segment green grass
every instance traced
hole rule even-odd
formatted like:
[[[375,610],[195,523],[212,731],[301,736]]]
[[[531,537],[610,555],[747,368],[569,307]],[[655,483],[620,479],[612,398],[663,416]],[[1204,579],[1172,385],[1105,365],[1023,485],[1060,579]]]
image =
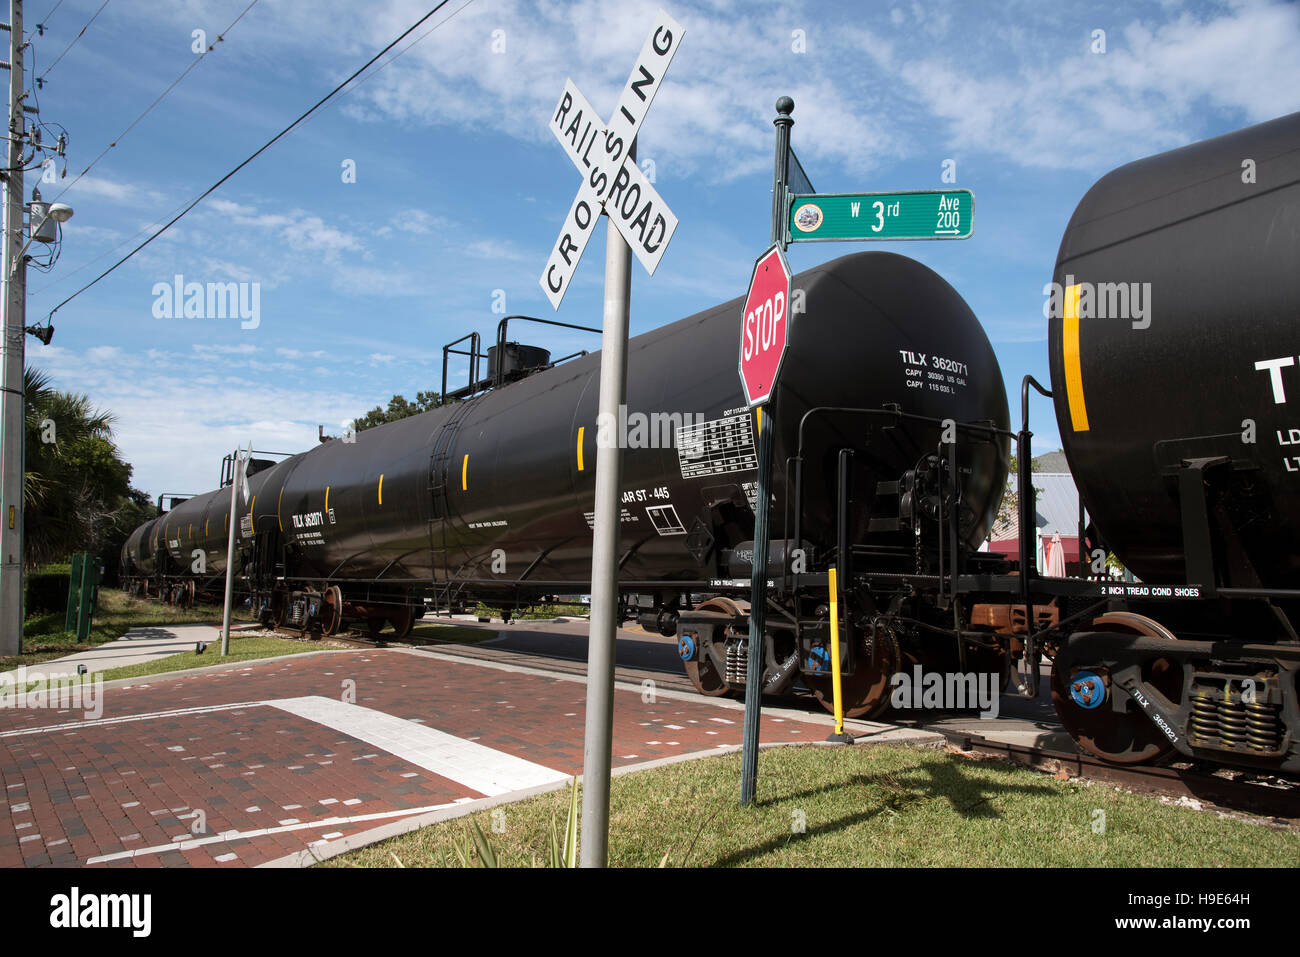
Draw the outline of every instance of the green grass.
[[[1122,793],[1106,786],[1067,782],[992,760],[981,761],[929,749],[879,746],[854,748],[792,747],[763,751],[759,761],[758,802],[748,809],[738,807],[740,754],[690,761],[615,778],[612,783],[609,849],[611,866],[658,867],[666,854],[668,866],[717,867],[1093,867],[1296,866],[1300,861],[1300,835]],[[446,866],[456,861],[452,847],[472,842],[472,820],[489,838],[502,866],[530,866],[544,859],[552,818],[563,824],[568,792],[561,790],[503,807],[505,833],[493,833],[491,810],[439,824],[323,862],[334,867]]]
[[[196,654],[192,649],[140,663],[87,674],[81,677],[82,682],[100,678],[105,681],[161,674],[236,662],[270,658],[316,651],[330,646],[323,643],[262,636],[238,637],[232,633],[230,640],[230,655],[221,656],[219,636],[214,640],[210,640],[203,654]],[[43,681],[27,682],[23,690],[30,691],[47,684]]]
[[[86,650],[121,637],[133,627],[158,626],[187,623],[220,622],[223,609],[214,605],[197,605],[186,610],[159,602],[131,597],[116,589],[100,588],[98,604],[87,641],[78,642],[75,632],[64,631],[65,613],[59,612],[29,616],[23,624],[23,655],[0,657],[0,670],[8,670],[21,665],[30,665]]]
[[[525,610],[520,608],[512,611],[510,616],[512,620],[535,620],[552,619],[558,617],[586,617],[589,613],[587,606],[575,604],[547,604],[534,606]],[[502,608],[489,606],[481,602],[476,607],[475,615],[482,617],[503,618]]]

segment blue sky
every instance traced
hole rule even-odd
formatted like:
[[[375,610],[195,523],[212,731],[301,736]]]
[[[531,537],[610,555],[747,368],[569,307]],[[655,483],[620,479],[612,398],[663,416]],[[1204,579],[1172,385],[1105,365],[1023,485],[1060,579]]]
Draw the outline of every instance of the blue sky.
[[[443,344],[472,330],[492,334],[502,293],[507,311],[600,325],[604,231],[598,231],[557,316],[537,283],[580,179],[546,124],[568,76],[600,111],[610,111],[660,5],[685,28],[685,37],[639,137],[639,160],[653,159],[656,187],[681,222],[654,278],[633,261],[632,322],[634,335],[742,294],[769,230],[774,101],[784,93],[796,100],[792,141],[819,192],[939,188],[944,159],[956,160],[957,184],[976,193],[975,236],[963,242],[870,244],[921,259],[955,285],[982,321],[998,355],[1014,408],[1023,373],[1048,381],[1043,303],[1062,232],[1079,199],[1099,176],[1125,162],[1300,109],[1300,6],[1275,2],[875,2],[843,3],[591,0],[453,0],[412,37],[425,37],[271,148],[141,253],[57,312],[52,346],[28,340],[28,362],[117,415],[116,439],[145,491],[194,493],[217,486],[221,456],[237,444],[292,453],[393,395],[438,388]],[[61,199],[77,209],[52,272],[29,271],[28,323],[34,322],[143,238],[109,252],[198,195],[425,13],[433,3],[260,0],[188,77]],[[68,178],[41,190],[51,200],[195,58],[193,30],[213,41],[249,0],[111,1],[39,90],[40,119],[68,128]],[[181,273],[186,281],[259,283],[261,323],[245,330],[238,319],[156,318],[154,286]],[[28,50],[42,72],[98,8],[101,0],[64,0]],[[868,244],[794,244],[790,264],[798,271]],[[1060,446],[1049,405],[1034,405],[1037,450]],[[549,335],[555,354],[595,347],[595,337]],[[29,33],[55,0],[27,5]],[[1093,52],[1095,30],[1105,30],[1105,53]],[[345,161],[355,162],[355,182],[344,182]]]

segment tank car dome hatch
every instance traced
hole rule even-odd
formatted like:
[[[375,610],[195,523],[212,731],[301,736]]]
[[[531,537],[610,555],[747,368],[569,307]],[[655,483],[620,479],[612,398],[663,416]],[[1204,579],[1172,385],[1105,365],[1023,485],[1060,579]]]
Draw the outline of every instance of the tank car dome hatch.
[[[488,371],[496,376],[501,383],[516,381],[550,366],[550,351],[543,348],[512,341],[500,346],[494,345],[488,348]]]

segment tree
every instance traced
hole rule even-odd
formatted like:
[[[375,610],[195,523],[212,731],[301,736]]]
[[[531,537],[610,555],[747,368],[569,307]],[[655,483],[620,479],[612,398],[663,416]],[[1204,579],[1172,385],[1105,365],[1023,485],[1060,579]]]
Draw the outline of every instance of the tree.
[[[1003,498],[998,508],[994,528],[1001,528],[1010,524],[1018,516],[1019,500],[1019,490],[1012,491],[1009,486],[1005,490]],[[1011,454],[1008,475],[1018,475],[1018,459],[1016,455]],[[1031,459],[1031,472],[1038,472],[1042,467],[1038,461]],[[1035,493],[1040,493],[1041,489],[1034,488]]]
[[[441,395],[437,392],[421,391],[416,394],[414,403],[399,395],[394,395],[390,400],[386,409],[378,406],[353,421],[352,426],[354,430],[359,431],[376,426],[396,421],[437,408],[442,405]]]
[[[30,368],[23,375],[26,396],[24,562],[30,567],[66,558],[74,552],[89,551],[105,557],[106,548],[116,552],[141,513],[140,502],[148,503],[147,496],[129,486],[133,468],[122,460],[112,439],[112,414],[94,408],[87,396],[50,389],[47,375]]]

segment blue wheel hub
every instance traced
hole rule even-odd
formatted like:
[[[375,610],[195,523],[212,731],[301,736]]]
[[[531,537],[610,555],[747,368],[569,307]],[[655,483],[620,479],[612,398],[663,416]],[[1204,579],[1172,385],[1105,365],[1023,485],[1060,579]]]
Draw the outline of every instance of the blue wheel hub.
[[[1069,685],[1069,693],[1072,701],[1081,708],[1088,709],[1094,709],[1100,706],[1106,699],[1106,687],[1102,678],[1093,672],[1085,671],[1078,671],[1071,679]]]
[[[807,662],[807,671],[813,674],[823,675],[830,672],[830,655],[826,648],[822,646],[815,646],[810,650]]]
[[[684,661],[688,661],[693,660],[696,656],[696,649],[695,636],[689,633],[685,633],[679,638],[678,651],[680,658]]]

